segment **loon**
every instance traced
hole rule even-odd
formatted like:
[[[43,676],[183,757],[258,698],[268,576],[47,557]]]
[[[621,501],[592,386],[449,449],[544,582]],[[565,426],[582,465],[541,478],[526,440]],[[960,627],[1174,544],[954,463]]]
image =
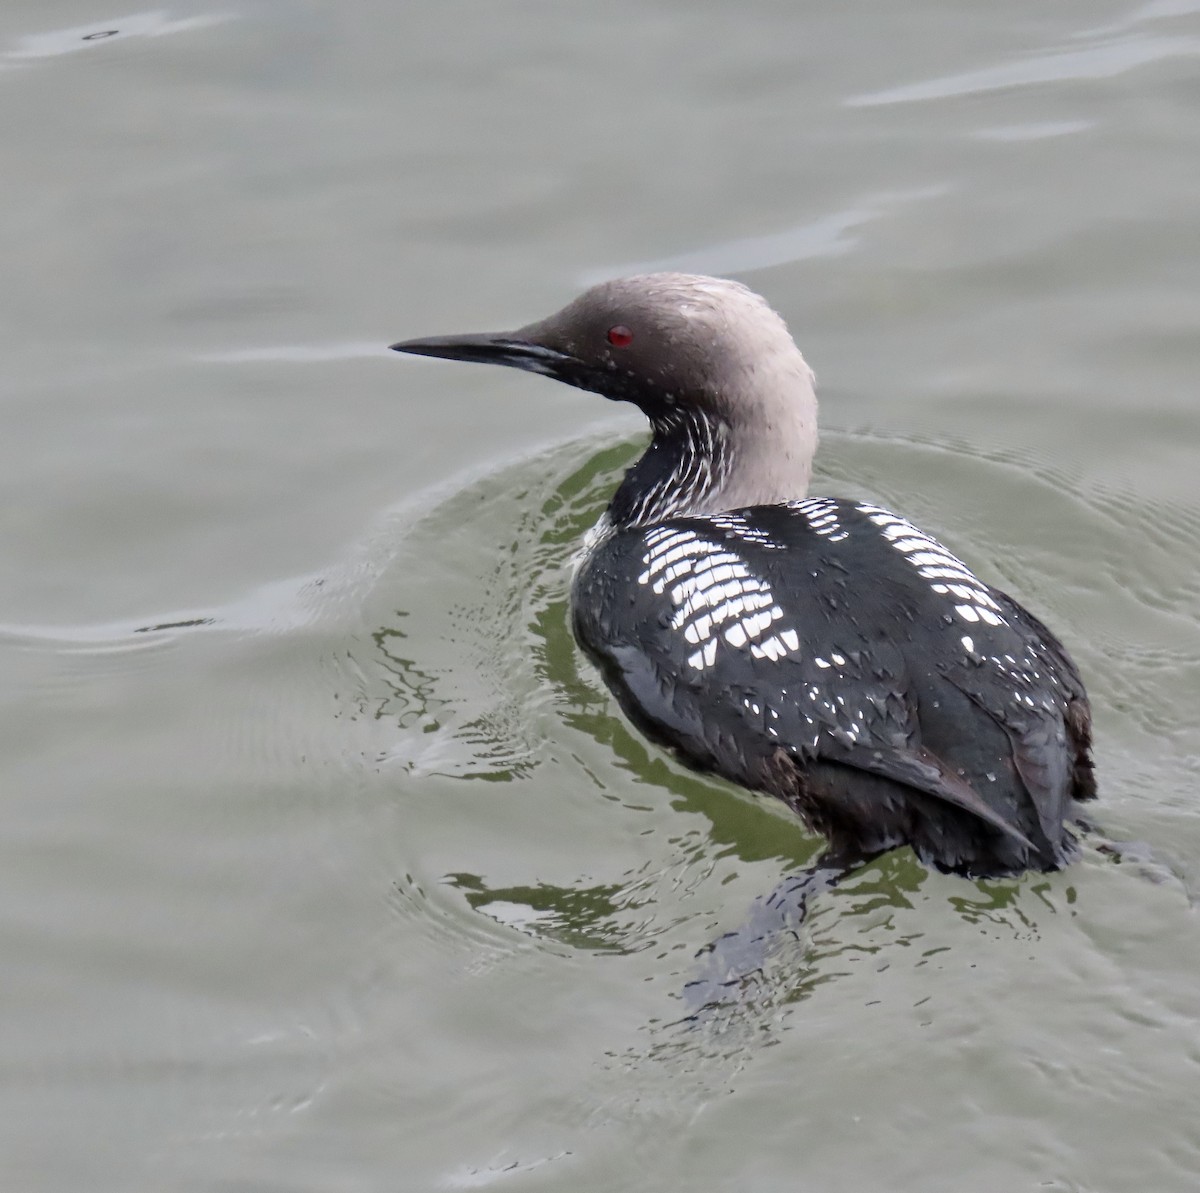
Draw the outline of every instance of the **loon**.
[[[1094,798],[1090,706],[1078,669],[1056,636],[1009,595],[983,582],[954,554],[903,517],[871,502],[807,495],[818,437],[815,378],[782,319],[760,296],[735,281],[680,273],[656,273],[601,282],[550,317],[511,332],[422,338],[390,345],[398,352],[515,367],[637,406],[652,426],[650,445],[627,473],[581,551],[570,594],[574,633],[633,724],[690,767],[779,798],[829,844],[820,864],[846,870],[905,844],[927,865],[973,878],[1058,869],[1078,853],[1069,825],[1075,802]]]

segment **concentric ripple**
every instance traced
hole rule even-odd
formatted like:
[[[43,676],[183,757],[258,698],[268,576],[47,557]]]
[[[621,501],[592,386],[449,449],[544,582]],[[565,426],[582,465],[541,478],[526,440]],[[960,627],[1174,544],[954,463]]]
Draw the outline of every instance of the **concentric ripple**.
[[[371,588],[372,655],[354,650],[355,710],[385,723],[393,742],[381,761],[413,782],[436,776],[499,785],[486,800],[507,800],[514,818],[569,823],[581,815],[594,825],[603,799],[616,804],[607,829],[661,840],[597,874],[594,853],[578,850],[579,878],[546,882],[535,860],[518,879],[495,880],[477,868],[459,867],[447,877],[473,908],[524,934],[606,953],[682,949],[686,957],[705,942],[708,929],[737,916],[737,899],[717,897],[722,883],[765,895],[780,874],[811,859],[818,843],[775,809],[684,771],[634,734],[570,639],[566,603],[571,557],[637,449],[629,443],[600,449],[572,443],[470,485],[414,522]],[[1147,505],[1126,494],[1086,491],[1042,462],[946,444],[831,433],[815,490],[876,499],[909,515],[1054,625],[1071,646],[1090,684],[1097,717],[1104,802],[1096,816],[1122,838],[1141,837],[1168,854],[1178,840],[1170,809],[1194,765],[1186,746],[1200,673],[1200,632],[1191,615],[1200,586],[1187,562],[1200,548],[1200,517],[1188,510]],[[982,893],[993,924],[1008,923],[1016,939],[1028,935],[1057,902],[1034,893],[1048,881],[1029,879],[1001,901]],[[853,883],[822,900],[846,912],[863,897]],[[956,879],[945,895],[970,923],[972,902]],[[891,891],[896,907],[909,905],[908,882]],[[1070,888],[1070,874],[1048,880],[1055,891]],[[746,882],[746,867],[759,868],[760,878]],[[873,881],[871,903],[883,897]]]

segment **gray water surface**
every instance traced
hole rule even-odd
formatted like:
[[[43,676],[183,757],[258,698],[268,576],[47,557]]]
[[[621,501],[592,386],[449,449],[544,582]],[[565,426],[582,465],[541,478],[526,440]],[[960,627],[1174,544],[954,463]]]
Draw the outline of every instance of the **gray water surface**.
[[[1169,0],[1005,4],[556,3],[206,2],[142,13],[11,0],[0,13],[0,958],[0,1175],[9,1190],[885,1190],[891,1193],[1180,1192],[1200,1186],[1200,743],[1199,236],[1200,2]],[[755,899],[815,856],[820,844],[777,809],[685,772],[634,735],[569,638],[564,591],[574,545],[642,441],[636,414],[524,375],[390,356],[382,346],[401,336],[515,326],[555,309],[591,279],[651,266],[731,273],[763,292],[786,317],[820,379],[825,432],[814,490],[877,499],[911,517],[1047,620],[1073,649],[1094,697],[1102,836],[1141,843],[1118,861],[1093,839],[1065,873],[979,883],[928,873],[906,851],[881,859],[826,896],[737,1004],[699,1029],[678,1024],[699,948],[743,922]]]

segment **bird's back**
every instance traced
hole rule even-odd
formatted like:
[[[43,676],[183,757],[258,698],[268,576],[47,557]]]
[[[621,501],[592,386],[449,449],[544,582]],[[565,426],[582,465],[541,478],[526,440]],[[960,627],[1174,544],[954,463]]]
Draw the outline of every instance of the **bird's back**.
[[[785,799],[811,826],[829,836],[833,854],[850,861],[908,842],[924,860],[945,869],[981,875],[1056,867],[1070,858],[1073,842],[1065,823],[1072,800],[1093,796],[1088,702],[1078,672],[1055,637],[1013,600],[981,582],[951,553],[903,519],[866,503],[814,498],[616,530],[600,535],[581,563],[573,588],[574,632],[633,721],[691,765]]]

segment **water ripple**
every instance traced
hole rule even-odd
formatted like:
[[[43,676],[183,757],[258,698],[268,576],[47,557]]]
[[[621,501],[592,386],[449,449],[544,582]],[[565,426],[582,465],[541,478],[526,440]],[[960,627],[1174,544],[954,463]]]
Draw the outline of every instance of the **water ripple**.
[[[133,37],[159,37],[211,27],[235,19],[235,13],[210,13],[192,17],[173,19],[165,11],[150,11],[58,30],[24,36],[18,40],[16,48],[3,53],[4,58],[24,61],[42,59],[98,48]]]
[[[838,256],[854,250],[859,241],[856,230],[889,214],[892,209],[903,204],[934,198],[949,190],[944,184],[905,191],[884,192],[866,197],[855,205],[799,226],[763,236],[733,239],[676,255],[587,271],[579,277],[580,285],[588,286],[615,277],[646,272],[675,271],[708,274],[743,274],[809,259]]]
[[[1191,58],[1200,55],[1200,39],[1189,37],[1164,37],[1131,38],[1086,48],[1048,52],[1006,63],[851,97],[843,101],[847,107],[872,107],[973,95],[1010,88],[1083,79],[1099,79],[1115,77],[1149,64],[1177,58]]]

